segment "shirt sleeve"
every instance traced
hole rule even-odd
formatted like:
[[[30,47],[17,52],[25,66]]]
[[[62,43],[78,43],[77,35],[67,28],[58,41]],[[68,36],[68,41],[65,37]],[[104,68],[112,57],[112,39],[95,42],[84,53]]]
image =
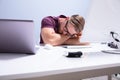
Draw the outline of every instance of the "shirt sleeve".
[[[41,24],[41,28],[46,27],[54,28],[55,25],[53,19],[50,17],[45,17],[44,19],[43,17]]]

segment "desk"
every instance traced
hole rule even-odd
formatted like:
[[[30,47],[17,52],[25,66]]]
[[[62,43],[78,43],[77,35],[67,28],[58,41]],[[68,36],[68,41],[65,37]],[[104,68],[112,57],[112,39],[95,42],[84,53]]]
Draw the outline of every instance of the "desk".
[[[84,78],[88,78],[98,76],[109,75],[117,73],[120,73],[120,55],[116,54],[111,54],[99,52],[104,49],[111,49],[106,46],[107,45],[102,45],[98,43],[91,44],[92,47],[91,48],[73,49],[67,49],[60,47],[55,47],[52,49],[48,50],[43,47],[45,46],[40,46],[35,55],[17,54],[2,54],[1,52],[0,57],[0,80],[22,80],[20,79],[27,80],[79,80]],[[80,58],[66,58],[64,55],[66,51],[83,51],[84,55]]]

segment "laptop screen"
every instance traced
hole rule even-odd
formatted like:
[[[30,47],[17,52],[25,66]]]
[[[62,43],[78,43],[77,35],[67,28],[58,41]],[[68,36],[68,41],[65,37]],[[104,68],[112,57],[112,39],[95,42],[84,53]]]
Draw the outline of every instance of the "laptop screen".
[[[32,54],[30,53],[35,53],[35,44],[34,29],[34,25],[33,20],[18,20],[4,19],[0,19],[0,53],[28,53]]]

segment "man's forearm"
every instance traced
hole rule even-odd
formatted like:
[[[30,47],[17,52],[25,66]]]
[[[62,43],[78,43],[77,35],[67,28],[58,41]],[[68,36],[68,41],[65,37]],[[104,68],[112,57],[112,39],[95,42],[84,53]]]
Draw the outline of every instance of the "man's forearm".
[[[71,38],[67,40],[63,43],[66,44],[75,45],[80,44],[80,40],[77,38]]]
[[[75,45],[89,45],[91,43],[87,42],[80,42],[80,39],[78,38],[73,38],[71,39],[72,38],[68,39],[68,40],[64,42],[64,44]]]
[[[56,44],[60,45],[67,41],[70,37],[66,35],[60,35],[60,38],[56,39]]]
[[[47,41],[44,43],[49,44],[54,45],[54,46],[63,44],[63,43],[69,39],[70,37],[66,35],[55,34],[50,38],[45,40]]]

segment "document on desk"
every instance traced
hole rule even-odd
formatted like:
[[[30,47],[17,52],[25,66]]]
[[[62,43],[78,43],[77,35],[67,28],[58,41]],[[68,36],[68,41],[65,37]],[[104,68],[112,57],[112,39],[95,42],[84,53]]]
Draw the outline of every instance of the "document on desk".
[[[63,45],[65,46],[61,46],[68,49],[76,49],[87,48],[91,48],[93,46],[89,45],[85,46],[77,45]]]

